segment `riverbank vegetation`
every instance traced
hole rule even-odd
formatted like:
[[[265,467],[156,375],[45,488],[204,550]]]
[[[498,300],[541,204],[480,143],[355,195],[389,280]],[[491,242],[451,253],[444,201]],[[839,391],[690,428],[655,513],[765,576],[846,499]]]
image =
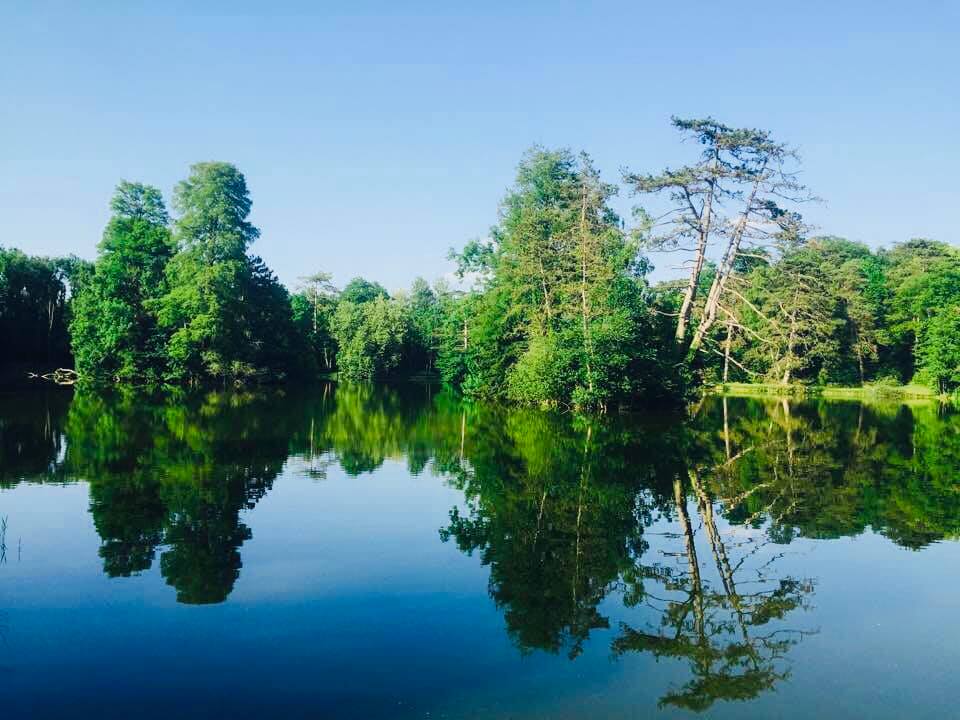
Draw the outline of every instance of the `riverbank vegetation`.
[[[764,131],[729,127],[710,119],[672,121],[701,151],[686,164],[655,172],[626,170],[621,181],[638,204],[628,224],[611,207],[619,186],[605,181],[587,154],[534,147],[523,157],[489,234],[450,253],[468,290],[417,279],[409,291],[390,293],[376,282],[357,277],[340,290],[319,270],[288,290],[250,249],[261,233],[248,220],[252,203],[243,174],[227,162],[198,163],[174,190],[172,219],[158,188],[125,180],[118,185],[95,262],[30,257],[14,249],[0,249],[0,332],[7,341],[0,350],[0,365],[31,364],[40,369],[73,363],[83,382],[146,384],[250,384],[334,373],[351,380],[432,375],[469,396],[598,410],[677,400],[699,384],[735,383],[890,388],[911,382],[942,395],[960,389],[960,250],[941,242],[915,238],[885,250],[812,231],[799,212],[816,197],[798,181],[799,160],[793,150]],[[650,251],[677,258],[683,278],[652,284]]]
[[[935,400],[939,394],[931,387],[913,384],[903,385],[888,383],[867,383],[861,386],[846,386],[812,385],[795,383],[787,385],[779,383],[731,383],[727,382],[712,386],[708,388],[711,393],[731,397],[753,398],[774,397],[786,397],[807,398],[822,397],[827,399],[886,402],[891,401],[905,402]]]

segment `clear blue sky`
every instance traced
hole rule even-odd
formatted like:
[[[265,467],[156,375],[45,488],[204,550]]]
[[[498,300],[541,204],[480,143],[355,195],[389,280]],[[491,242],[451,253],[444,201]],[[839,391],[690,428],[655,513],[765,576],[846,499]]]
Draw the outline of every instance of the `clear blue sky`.
[[[764,127],[802,150],[806,182],[828,202],[807,215],[822,231],[880,245],[923,235],[957,243],[960,106],[960,2],[938,2],[517,2],[226,2],[44,2],[5,0],[0,8],[0,244],[40,254],[95,255],[112,189],[121,178],[158,185],[167,197],[193,161],[224,160],[235,163],[247,176],[262,237],[254,247],[288,284],[317,269],[332,271],[340,284],[360,272],[396,290],[420,274],[431,280],[450,271],[446,249],[487,232],[522,151],[533,143],[590,151],[608,180],[618,180],[621,168],[654,169],[688,160],[695,148],[678,142],[668,117],[711,115],[729,124]]]

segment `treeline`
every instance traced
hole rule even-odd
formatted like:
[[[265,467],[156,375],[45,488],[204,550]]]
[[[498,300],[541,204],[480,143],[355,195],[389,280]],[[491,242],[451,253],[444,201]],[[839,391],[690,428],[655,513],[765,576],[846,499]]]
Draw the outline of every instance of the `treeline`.
[[[942,243],[916,239],[886,251],[810,232],[797,209],[816,199],[797,179],[796,153],[764,131],[729,127],[709,119],[672,121],[702,152],[692,163],[652,174],[624,171],[623,182],[642,201],[629,226],[610,206],[618,187],[603,181],[588,155],[534,147],[524,157],[489,235],[451,253],[468,292],[418,279],[409,292],[390,294],[379,284],[358,277],[339,290],[322,271],[304,279],[292,294],[248,248],[260,233],[248,220],[251,203],[244,176],[227,163],[198,163],[172,194],[176,217],[171,220],[159,189],[123,181],[117,189],[96,262],[29,258],[16,251],[3,251],[0,268],[0,324],[15,341],[1,361],[59,362],[72,349],[76,369],[85,381],[141,383],[250,383],[336,372],[347,380],[434,374],[467,395],[534,404],[600,409],[674,400],[700,382],[738,381],[818,384],[921,383],[946,394],[960,385],[960,252]],[[647,252],[676,253],[684,279],[650,285]]]
[[[380,284],[357,277],[339,290],[324,272],[304,278],[300,288],[291,294],[248,248],[260,233],[248,220],[251,202],[243,175],[226,163],[200,163],[174,190],[172,220],[158,188],[122,181],[111,202],[112,216],[104,232],[95,264],[74,262],[72,274],[48,274],[63,350],[58,354],[25,351],[23,359],[50,364],[64,357],[67,337],[80,378],[90,382],[201,384],[205,382],[248,383],[335,372],[351,380],[431,374],[473,396],[503,397],[522,402],[601,407],[642,397],[671,398],[683,387],[673,359],[658,349],[670,336],[669,323],[654,312],[638,240],[627,233],[607,203],[615,188],[603,183],[587,157],[535,149],[521,163],[516,187],[508,194],[491,243],[472,242],[456,257],[461,271],[475,275],[476,289],[465,293],[417,279],[409,292],[390,294]],[[29,290],[32,312],[17,315],[20,325],[38,330],[47,295]],[[23,283],[11,276],[8,288],[13,296],[22,293]],[[59,268],[63,262],[23,258],[42,267]]]
[[[29,257],[18,250],[0,250],[0,326],[15,342],[0,349],[0,366],[26,362],[44,368],[73,361],[82,380],[92,382],[201,384],[205,382],[256,383],[337,371],[347,379],[367,379],[435,371],[440,317],[453,295],[418,278],[410,292],[391,296],[381,285],[357,277],[340,291],[332,286],[326,273],[304,278],[303,287],[292,295],[249,248],[260,232],[247,220],[252,205],[244,176],[227,163],[203,163],[192,166],[190,176],[174,189],[173,204],[178,216],[171,220],[159,189],[139,183],[121,181],[110,204],[112,214],[99,244],[97,262]]]
[[[707,353],[700,359],[707,379],[718,381],[804,382],[825,385],[900,384],[914,382],[947,394],[960,387],[960,252],[954,247],[930,240],[915,239],[886,250],[873,251],[865,245],[835,237],[815,237],[788,247],[780,255],[741,263],[730,276],[731,289],[722,319],[706,337]],[[709,285],[717,270],[711,266],[704,272],[703,286]]]
[[[694,377],[704,380],[855,385],[870,382],[921,383],[944,393],[957,391],[960,382],[960,254],[954,247],[928,240],[913,240],[889,250],[872,251],[867,246],[840,238],[814,236],[797,209],[817,200],[798,179],[798,158],[794,151],[760,130],[730,128],[714,120],[674,120],[675,127],[703,148],[698,162],[656,174],[625,173],[624,180],[640,196],[658,198],[657,214],[641,211],[639,227],[647,247],[679,253],[687,274],[682,282],[662,283],[656,290],[657,303],[676,318],[675,338]]]

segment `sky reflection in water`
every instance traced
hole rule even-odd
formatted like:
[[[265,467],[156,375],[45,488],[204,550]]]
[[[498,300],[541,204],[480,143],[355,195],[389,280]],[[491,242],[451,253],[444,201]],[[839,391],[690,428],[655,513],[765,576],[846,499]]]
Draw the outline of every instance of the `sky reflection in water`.
[[[960,526],[960,417],[936,407],[709,399],[688,422],[679,418],[590,420],[552,413],[465,404],[431,386],[321,386],[308,391],[225,393],[157,399],[44,392],[0,395],[0,517],[7,521],[0,565],[0,680],[7,717],[129,716],[457,717],[742,717],[941,717],[953,708],[953,668],[960,659],[956,539]]]

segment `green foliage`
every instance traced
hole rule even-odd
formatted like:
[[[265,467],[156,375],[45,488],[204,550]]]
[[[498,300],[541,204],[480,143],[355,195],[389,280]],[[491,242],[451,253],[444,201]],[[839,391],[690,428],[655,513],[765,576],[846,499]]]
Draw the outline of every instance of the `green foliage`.
[[[133,183],[123,180],[119,184],[110,203],[110,208],[115,218],[121,218],[144,221],[152,226],[168,226],[169,218],[161,193],[157,188],[139,183]]]
[[[402,301],[379,296],[366,302],[359,303],[341,300],[332,318],[331,331],[338,344],[337,362],[338,370],[345,379],[360,380],[388,377],[400,368],[403,350],[410,331],[409,319],[406,306]]]
[[[532,337],[523,354],[511,369],[507,377],[507,396],[514,400],[531,404],[543,404],[565,396],[570,385],[575,386],[575,392],[583,389],[577,386],[577,371],[575,359],[570,347],[556,334]]]
[[[729,381],[740,380],[850,385],[865,385],[878,382],[919,382],[949,393],[955,385],[949,378],[951,318],[940,316],[960,302],[960,252],[940,243],[918,239],[878,253],[861,244],[834,237],[798,238],[782,238],[777,253],[735,275],[734,291],[726,300],[732,320],[714,333],[713,346],[723,348],[704,360],[702,367],[706,377],[721,380],[725,361]],[[728,362],[725,357],[728,331],[730,335]]]
[[[324,373],[333,370],[337,347],[331,331],[332,318],[336,305],[338,292],[331,282],[331,276],[327,273],[320,272],[302,279],[304,283],[303,289],[291,296],[291,306],[297,334],[307,346],[307,351],[312,357],[313,364]]]
[[[795,378],[819,377],[821,371],[829,372],[838,355],[841,320],[837,316],[837,298],[831,291],[829,279],[823,271],[821,252],[814,246],[803,245],[786,250],[779,262],[756,270],[752,288],[758,316],[775,319],[760,330],[767,334],[768,342],[753,347],[759,366],[764,367],[764,374],[773,379],[781,379],[784,384]]]
[[[418,277],[414,280],[407,303],[410,322],[410,336],[408,340],[408,362],[432,372],[436,366],[439,347],[441,326],[443,322],[444,304],[438,295],[423,278]],[[446,293],[446,288],[440,286],[441,293]]]
[[[293,304],[285,288],[260,258],[247,253],[260,232],[246,220],[252,206],[243,175],[228,163],[202,163],[192,166],[190,176],[175,188],[174,203],[179,214],[171,234],[161,192],[149,186],[122,181],[111,202],[112,215],[99,246],[99,258],[89,273],[74,271],[79,285],[70,329],[76,367],[83,380],[139,383],[266,380],[315,369],[313,337],[294,321]]]
[[[277,381],[293,375],[338,371],[344,380],[435,375],[469,397],[502,399],[525,404],[601,411],[683,399],[699,381],[837,385],[917,382],[947,394],[958,389],[952,338],[960,295],[960,250],[939,242],[919,238],[883,251],[833,236],[808,237],[800,216],[779,203],[811,199],[789,167],[796,154],[762,130],[729,127],[712,119],[673,119],[674,126],[701,145],[701,157],[693,164],[653,175],[626,174],[625,181],[641,194],[665,194],[674,208],[658,220],[641,208],[629,233],[610,205],[618,188],[603,181],[588,155],[534,147],[525,154],[488,237],[471,241],[451,257],[472,288],[463,292],[417,278],[409,292],[390,296],[382,285],[356,276],[339,292],[325,272],[306,277],[292,296],[250,248],[260,231],[249,222],[251,200],[244,176],[228,162],[197,163],[174,191],[172,227],[159,189],[122,180],[109,204],[112,211],[93,266],[75,258],[43,259],[0,248],[0,334],[16,339],[0,350],[0,363],[69,364],[70,348],[81,380],[181,384]],[[642,248],[683,249],[693,245],[696,253],[689,278],[649,287]],[[728,243],[720,257],[711,249],[718,236]]]
[[[601,409],[634,401],[654,385],[669,386],[671,371],[667,363],[656,364],[644,350],[656,334],[643,274],[646,269],[635,241],[622,232],[620,221],[608,204],[616,189],[602,182],[589,157],[564,150],[550,151],[534,147],[518,167],[516,184],[502,203],[499,225],[492,229],[489,242],[470,242],[457,258],[461,274],[478,273],[479,287],[475,297],[459,303],[442,327],[438,361],[445,379],[472,395],[507,398],[526,403]]]
[[[114,214],[106,227],[92,275],[76,297],[70,331],[76,370],[85,378],[156,382],[162,378],[166,362],[165,335],[158,326],[149,305],[164,294],[166,286],[166,268],[175,251],[167,224],[167,216],[159,191],[148,186],[124,181],[118,187],[111,204]]]
[[[191,166],[189,177],[175,186],[173,206],[180,214],[175,224],[177,241],[180,251],[193,251],[208,263],[243,259],[250,245],[261,234],[247,219],[252,206],[245,178],[234,165],[222,162],[203,162]]]
[[[925,324],[918,354],[921,367],[918,377],[942,393],[953,393],[960,387],[960,303],[939,309]]]
[[[382,285],[378,283],[369,281],[360,277],[356,277],[351,280],[343,289],[340,294],[340,301],[345,302],[359,304],[373,301],[379,298],[387,299],[389,295]]]
[[[192,166],[190,177],[177,186],[173,200],[180,215],[176,222],[174,236],[179,250],[166,267],[167,292],[154,303],[159,326],[168,334],[166,379],[179,382],[196,382],[209,379],[236,380],[281,378],[302,368],[305,360],[293,351],[305,345],[298,341],[288,294],[260,259],[247,255],[248,246],[260,233],[247,219],[251,204],[244,177],[234,166],[225,163],[202,163]]]
[[[512,319],[510,315],[509,299],[505,293],[484,292],[470,294],[452,303],[448,310],[442,329],[441,344],[438,363],[444,381],[471,397],[497,397],[505,394],[505,380],[508,369],[516,360],[517,343],[513,341]]]
[[[16,363],[29,365],[35,370],[69,362],[69,339],[67,331],[70,312],[69,292],[72,278],[78,280],[84,269],[82,262],[72,258],[54,259],[29,256],[19,250],[0,248],[0,338],[4,339],[0,352],[0,365]]]

